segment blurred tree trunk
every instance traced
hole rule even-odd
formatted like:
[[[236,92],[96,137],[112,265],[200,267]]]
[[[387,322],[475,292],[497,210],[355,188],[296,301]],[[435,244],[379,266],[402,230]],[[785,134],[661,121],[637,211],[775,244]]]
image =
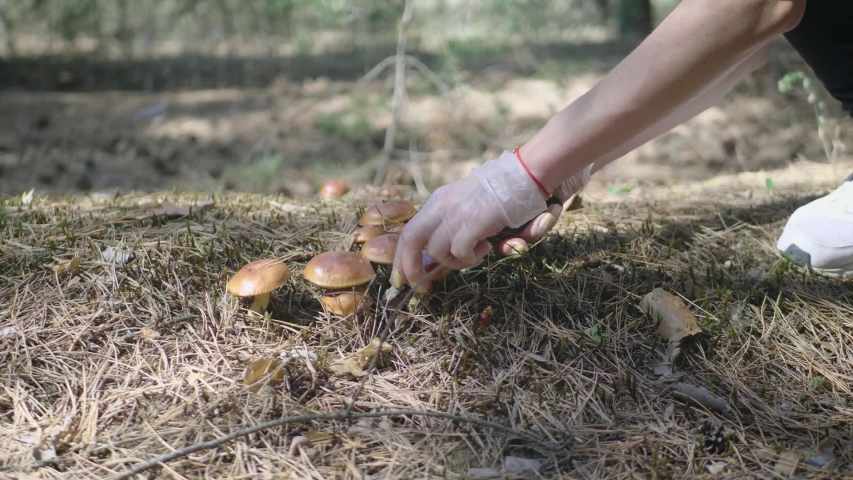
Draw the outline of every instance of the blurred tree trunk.
[[[14,57],[17,55],[14,35],[15,24],[14,19],[14,15],[10,13],[9,0],[0,0],[0,34],[1,35],[4,43],[8,57]]]
[[[380,153],[379,162],[373,184],[379,186],[385,181],[390,157],[394,144],[399,110],[405,95],[405,75],[406,61],[405,56],[407,27],[411,23],[413,14],[413,0],[406,0],[399,28],[398,39],[395,60],[395,78],[391,109],[391,120],[387,129],[383,148]]]
[[[8,19],[4,12],[0,9],[0,36],[2,36],[6,51],[9,57],[16,57],[16,50],[11,23]]]
[[[594,4],[595,4],[599,14],[599,21],[604,24],[608,23],[611,19],[612,14],[611,11],[611,4],[610,0],[593,0]]]
[[[117,30],[115,36],[123,57],[128,59],[133,57],[133,36],[130,25],[130,14],[128,10],[128,0],[119,0],[118,3],[119,17]]]
[[[652,9],[650,0],[619,0],[617,15],[618,15],[619,32],[622,39],[630,41],[642,39],[650,33],[652,29]]]

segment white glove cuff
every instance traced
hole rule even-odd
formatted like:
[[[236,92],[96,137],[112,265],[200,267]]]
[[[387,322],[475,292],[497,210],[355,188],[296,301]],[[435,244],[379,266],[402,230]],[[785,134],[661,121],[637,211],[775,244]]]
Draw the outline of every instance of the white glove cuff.
[[[547,210],[547,205],[537,184],[533,181],[512,152],[504,151],[499,157],[473,169],[471,173],[478,179],[493,201],[503,213],[505,223],[511,228],[520,227],[538,215]]]

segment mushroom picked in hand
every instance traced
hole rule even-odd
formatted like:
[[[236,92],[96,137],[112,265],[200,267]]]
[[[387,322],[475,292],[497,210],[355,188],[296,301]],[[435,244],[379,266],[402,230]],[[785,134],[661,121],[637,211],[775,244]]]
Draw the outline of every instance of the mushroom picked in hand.
[[[264,313],[269,305],[270,293],[285,284],[291,277],[291,272],[288,266],[282,261],[273,259],[260,259],[248,263],[233,276],[227,285],[227,289],[230,294],[245,300],[251,300],[250,310],[260,314]]]
[[[436,262],[426,251],[422,251],[422,259],[425,270],[430,281],[434,281],[442,279],[446,277],[451,273],[451,269],[443,266],[438,262]]]

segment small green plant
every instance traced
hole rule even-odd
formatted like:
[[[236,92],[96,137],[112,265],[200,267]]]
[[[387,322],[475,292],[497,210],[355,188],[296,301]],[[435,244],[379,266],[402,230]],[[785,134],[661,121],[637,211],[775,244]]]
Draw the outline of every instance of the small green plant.
[[[598,324],[594,326],[584,329],[584,333],[586,334],[599,345],[601,345],[603,339],[600,333]]]
[[[623,196],[628,194],[633,190],[629,187],[624,187],[620,188],[615,186],[609,186],[607,189],[608,193],[618,196]]]
[[[765,186],[767,190],[768,194],[773,195],[775,189],[773,180],[772,179],[768,177],[765,181]]]
[[[820,93],[815,87],[811,78],[802,71],[795,71],[785,74],[777,83],[777,88],[782,93],[788,93],[794,89],[799,83],[808,94],[807,101],[813,105],[818,127],[818,134],[823,144],[825,156],[831,162],[834,150],[832,140],[826,131],[826,106],[824,101],[820,99]]]

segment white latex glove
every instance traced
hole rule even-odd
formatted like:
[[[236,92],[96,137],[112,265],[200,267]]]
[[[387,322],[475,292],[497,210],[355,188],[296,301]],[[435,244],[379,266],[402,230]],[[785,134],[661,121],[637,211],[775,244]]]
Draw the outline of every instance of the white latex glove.
[[[422,252],[426,251],[434,260],[446,268],[457,270],[478,265],[493,246],[485,240],[507,227],[519,228],[541,215],[535,225],[528,225],[523,231],[540,236],[553,226],[562,209],[557,206],[557,211],[549,210],[541,191],[525,170],[514,153],[505,150],[499,157],[473,169],[470,175],[436,190],[417,214],[403,228],[397,248],[390,281],[394,287],[401,288],[407,283],[413,286],[417,292],[427,292],[429,285],[422,259]],[[588,182],[591,165],[582,172],[563,183],[555,193],[563,202]]]

